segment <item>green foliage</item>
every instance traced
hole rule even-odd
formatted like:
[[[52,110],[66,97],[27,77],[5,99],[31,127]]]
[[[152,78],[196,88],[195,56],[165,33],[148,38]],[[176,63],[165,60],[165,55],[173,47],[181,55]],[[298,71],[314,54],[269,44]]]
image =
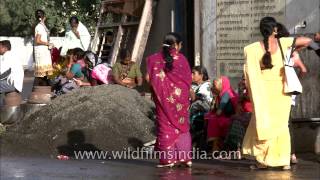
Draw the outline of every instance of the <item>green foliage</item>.
[[[46,23],[49,29],[51,30],[52,36],[63,35],[67,25],[69,24],[69,18],[75,14],[79,19],[88,29],[92,33],[93,33],[97,22],[100,5],[100,0],[1,0],[0,7],[0,36],[20,36],[24,37],[29,36],[33,36],[33,30],[37,22],[34,16],[36,10],[41,9],[45,11],[47,19]]]

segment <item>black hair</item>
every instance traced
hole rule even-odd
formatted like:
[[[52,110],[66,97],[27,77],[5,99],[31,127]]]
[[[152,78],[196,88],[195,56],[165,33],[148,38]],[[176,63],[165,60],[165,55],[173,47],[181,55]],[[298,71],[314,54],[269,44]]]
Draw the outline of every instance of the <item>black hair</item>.
[[[260,24],[260,31],[263,37],[263,41],[265,50],[267,52],[263,55],[262,60],[262,62],[264,66],[264,69],[270,69],[273,67],[272,63],[271,54],[269,51],[269,45],[268,40],[269,36],[271,36],[274,31],[274,28],[277,27],[277,23],[275,19],[272,17],[265,17],[261,19]]]
[[[166,61],[165,68],[166,71],[171,71],[172,69],[173,60],[174,60],[170,53],[170,50],[174,48],[174,44],[178,44],[182,42],[182,38],[176,33],[171,32],[165,35],[167,36],[164,37],[162,49],[162,53],[165,60]]]
[[[79,24],[79,21],[77,17],[75,16],[71,16],[73,17],[70,17],[69,21],[70,25],[72,22],[77,22],[75,23]]]
[[[209,79],[207,71],[205,67],[200,66],[196,66],[192,68],[192,70],[196,71],[200,74],[203,75],[202,79],[203,81],[207,81]]]
[[[113,32],[111,31],[107,31],[106,34],[106,36],[113,36]]]
[[[98,65],[98,56],[94,53],[91,51],[85,51],[84,54],[84,60],[85,62],[88,66],[88,70],[89,72],[92,71],[95,66]]]
[[[124,61],[126,58],[131,56],[131,54],[129,50],[124,48],[125,49],[121,49],[119,55],[120,59],[122,60],[120,61]]]
[[[43,10],[39,9],[35,11],[35,16],[38,21],[42,21],[40,20],[43,19],[45,16],[45,12]]]
[[[5,47],[9,50],[11,50],[11,44],[9,40],[2,40],[1,42],[0,40],[0,44]]]
[[[290,35],[289,31],[287,29],[283,24],[279,23],[277,23],[277,33],[276,37],[278,38],[285,37],[289,37]]]
[[[76,56],[77,61],[78,60],[83,58],[85,53],[81,48],[74,48],[73,51],[73,55]]]
[[[74,49],[68,49],[66,53],[67,57],[69,54],[69,56],[74,54]]]

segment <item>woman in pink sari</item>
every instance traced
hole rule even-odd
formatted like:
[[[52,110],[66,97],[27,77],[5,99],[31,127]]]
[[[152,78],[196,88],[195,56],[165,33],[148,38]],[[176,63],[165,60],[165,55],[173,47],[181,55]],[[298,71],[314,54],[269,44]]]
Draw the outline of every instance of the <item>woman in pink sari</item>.
[[[160,155],[160,163],[157,167],[172,167],[178,163],[181,163],[191,167],[191,162],[192,154],[191,149],[192,147],[191,140],[188,109],[190,104],[189,97],[190,87],[191,89],[192,77],[190,67],[186,58],[179,51],[181,48],[181,40],[180,36],[174,33],[168,33],[164,38],[162,51],[152,55],[147,58],[147,79],[152,87],[153,95],[153,99],[156,105],[157,127],[157,136],[156,147]]]
[[[207,141],[212,143],[213,151],[219,150],[222,144],[223,140],[227,133],[231,122],[231,117],[236,111],[238,96],[234,91],[231,86],[229,79],[225,76],[221,76],[218,80],[214,80],[212,89],[213,93],[217,95],[215,102],[215,106],[213,110],[205,115],[205,120],[207,120]]]

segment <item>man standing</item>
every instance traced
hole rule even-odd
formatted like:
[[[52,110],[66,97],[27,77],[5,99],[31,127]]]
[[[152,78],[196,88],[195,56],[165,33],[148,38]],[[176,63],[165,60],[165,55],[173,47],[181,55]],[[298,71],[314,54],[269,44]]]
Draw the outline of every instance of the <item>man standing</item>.
[[[65,35],[65,39],[62,47],[61,54],[64,57],[69,49],[80,48],[84,51],[87,51],[89,48],[91,37],[91,36],[87,28],[80,22],[76,16],[72,16],[69,21],[70,23],[71,29],[67,31]]]
[[[0,41],[0,93],[4,93],[13,92],[15,91],[22,92],[23,83],[24,73],[23,67],[19,60],[15,59],[11,51],[11,45],[10,41],[6,40],[2,40],[4,41]]]

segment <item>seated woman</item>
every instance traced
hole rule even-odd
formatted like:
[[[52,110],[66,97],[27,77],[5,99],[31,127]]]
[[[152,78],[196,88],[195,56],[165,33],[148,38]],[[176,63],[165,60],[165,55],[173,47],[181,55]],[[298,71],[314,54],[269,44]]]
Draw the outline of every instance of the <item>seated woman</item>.
[[[244,76],[239,83],[238,86],[239,98],[238,107],[237,105],[236,115],[235,115],[231,118],[232,122],[230,126],[230,128],[225,138],[224,143],[224,150],[235,151],[240,151],[243,139],[250,120],[252,111],[252,105],[250,100],[248,91],[246,87],[245,80]],[[242,157],[238,157],[239,159]]]
[[[109,84],[113,82],[112,79],[112,70],[109,66],[109,65],[105,63],[100,63],[99,65],[99,60],[97,56],[97,55],[90,51],[86,51],[84,57],[84,61],[86,66],[85,71],[85,80],[75,80],[78,86],[93,86],[105,84]]]
[[[83,50],[79,48],[75,48],[74,50],[73,48],[73,54],[68,65],[68,71],[66,74],[67,79],[72,80],[70,79],[74,79],[73,78],[82,80],[84,77],[84,70],[85,66],[84,59],[84,52]]]
[[[208,112],[210,110],[210,106],[213,98],[210,88],[211,84],[208,79],[208,74],[206,68],[200,66],[196,66],[192,68],[192,78],[193,84],[191,89],[190,92],[192,102],[189,111],[190,111],[190,115],[191,133],[193,137],[193,141],[197,146],[200,145],[201,147],[203,137],[201,136],[205,133],[203,132],[204,128],[204,114]]]
[[[139,68],[135,62],[131,61],[131,56],[130,52],[126,49],[122,49],[121,51],[120,49],[120,62],[118,62],[113,66],[112,71],[115,83],[129,88],[134,88],[137,86],[141,86],[143,81],[142,74]]]
[[[60,76],[65,76],[67,71],[68,71],[68,65],[73,55],[73,49],[69,49],[67,52],[66,56],[64,57],[61,56],[57,57],[56,58],[55,62],[52,63],[53,69],[53,74],[49,76],[48,76],[51,82],[53,82],[57,81],[55,80],[60,78]]]
[[[75,80],[83,80],[85,77],[85,70],[84,68],[85,66],[83,58],[84,58],[84,52],[83,50],[79,48],[74,48],[76,49],[68,50],[69,54],[70,55],[66,57],[70,60],[69,61],[67,65],[65,76],[60,76],[57,80],[56,78],[57,85],[55,85],[55,94],[58,95],[64,94],[69,92],[75,89],[79,88]]]
[[[192,70],[192,77],[193,85],[191,91],[191,97],[192,103],[190,108],[191,114],[194,114],[198,112],[207,112],[209,111],[211,102],[212,102],[213,96],[210,90],[211,84],[209,80],[208,75],[206,68],[199,66],[194,66]]]
[[[238,95],[234,91],[231,86],[228,77],[222,76],[218,79],[213,81],[213,85],[212,89],[213,93],[217,95],[215,99],[215,102],[213,110],[205,115],[205,120],[207,120],[207,141],[212,143],[213,151],[219,150],[222,145],[222,141],[226,135],[228,130],[231,123],[231,116],[235,114],[238,99]]]

